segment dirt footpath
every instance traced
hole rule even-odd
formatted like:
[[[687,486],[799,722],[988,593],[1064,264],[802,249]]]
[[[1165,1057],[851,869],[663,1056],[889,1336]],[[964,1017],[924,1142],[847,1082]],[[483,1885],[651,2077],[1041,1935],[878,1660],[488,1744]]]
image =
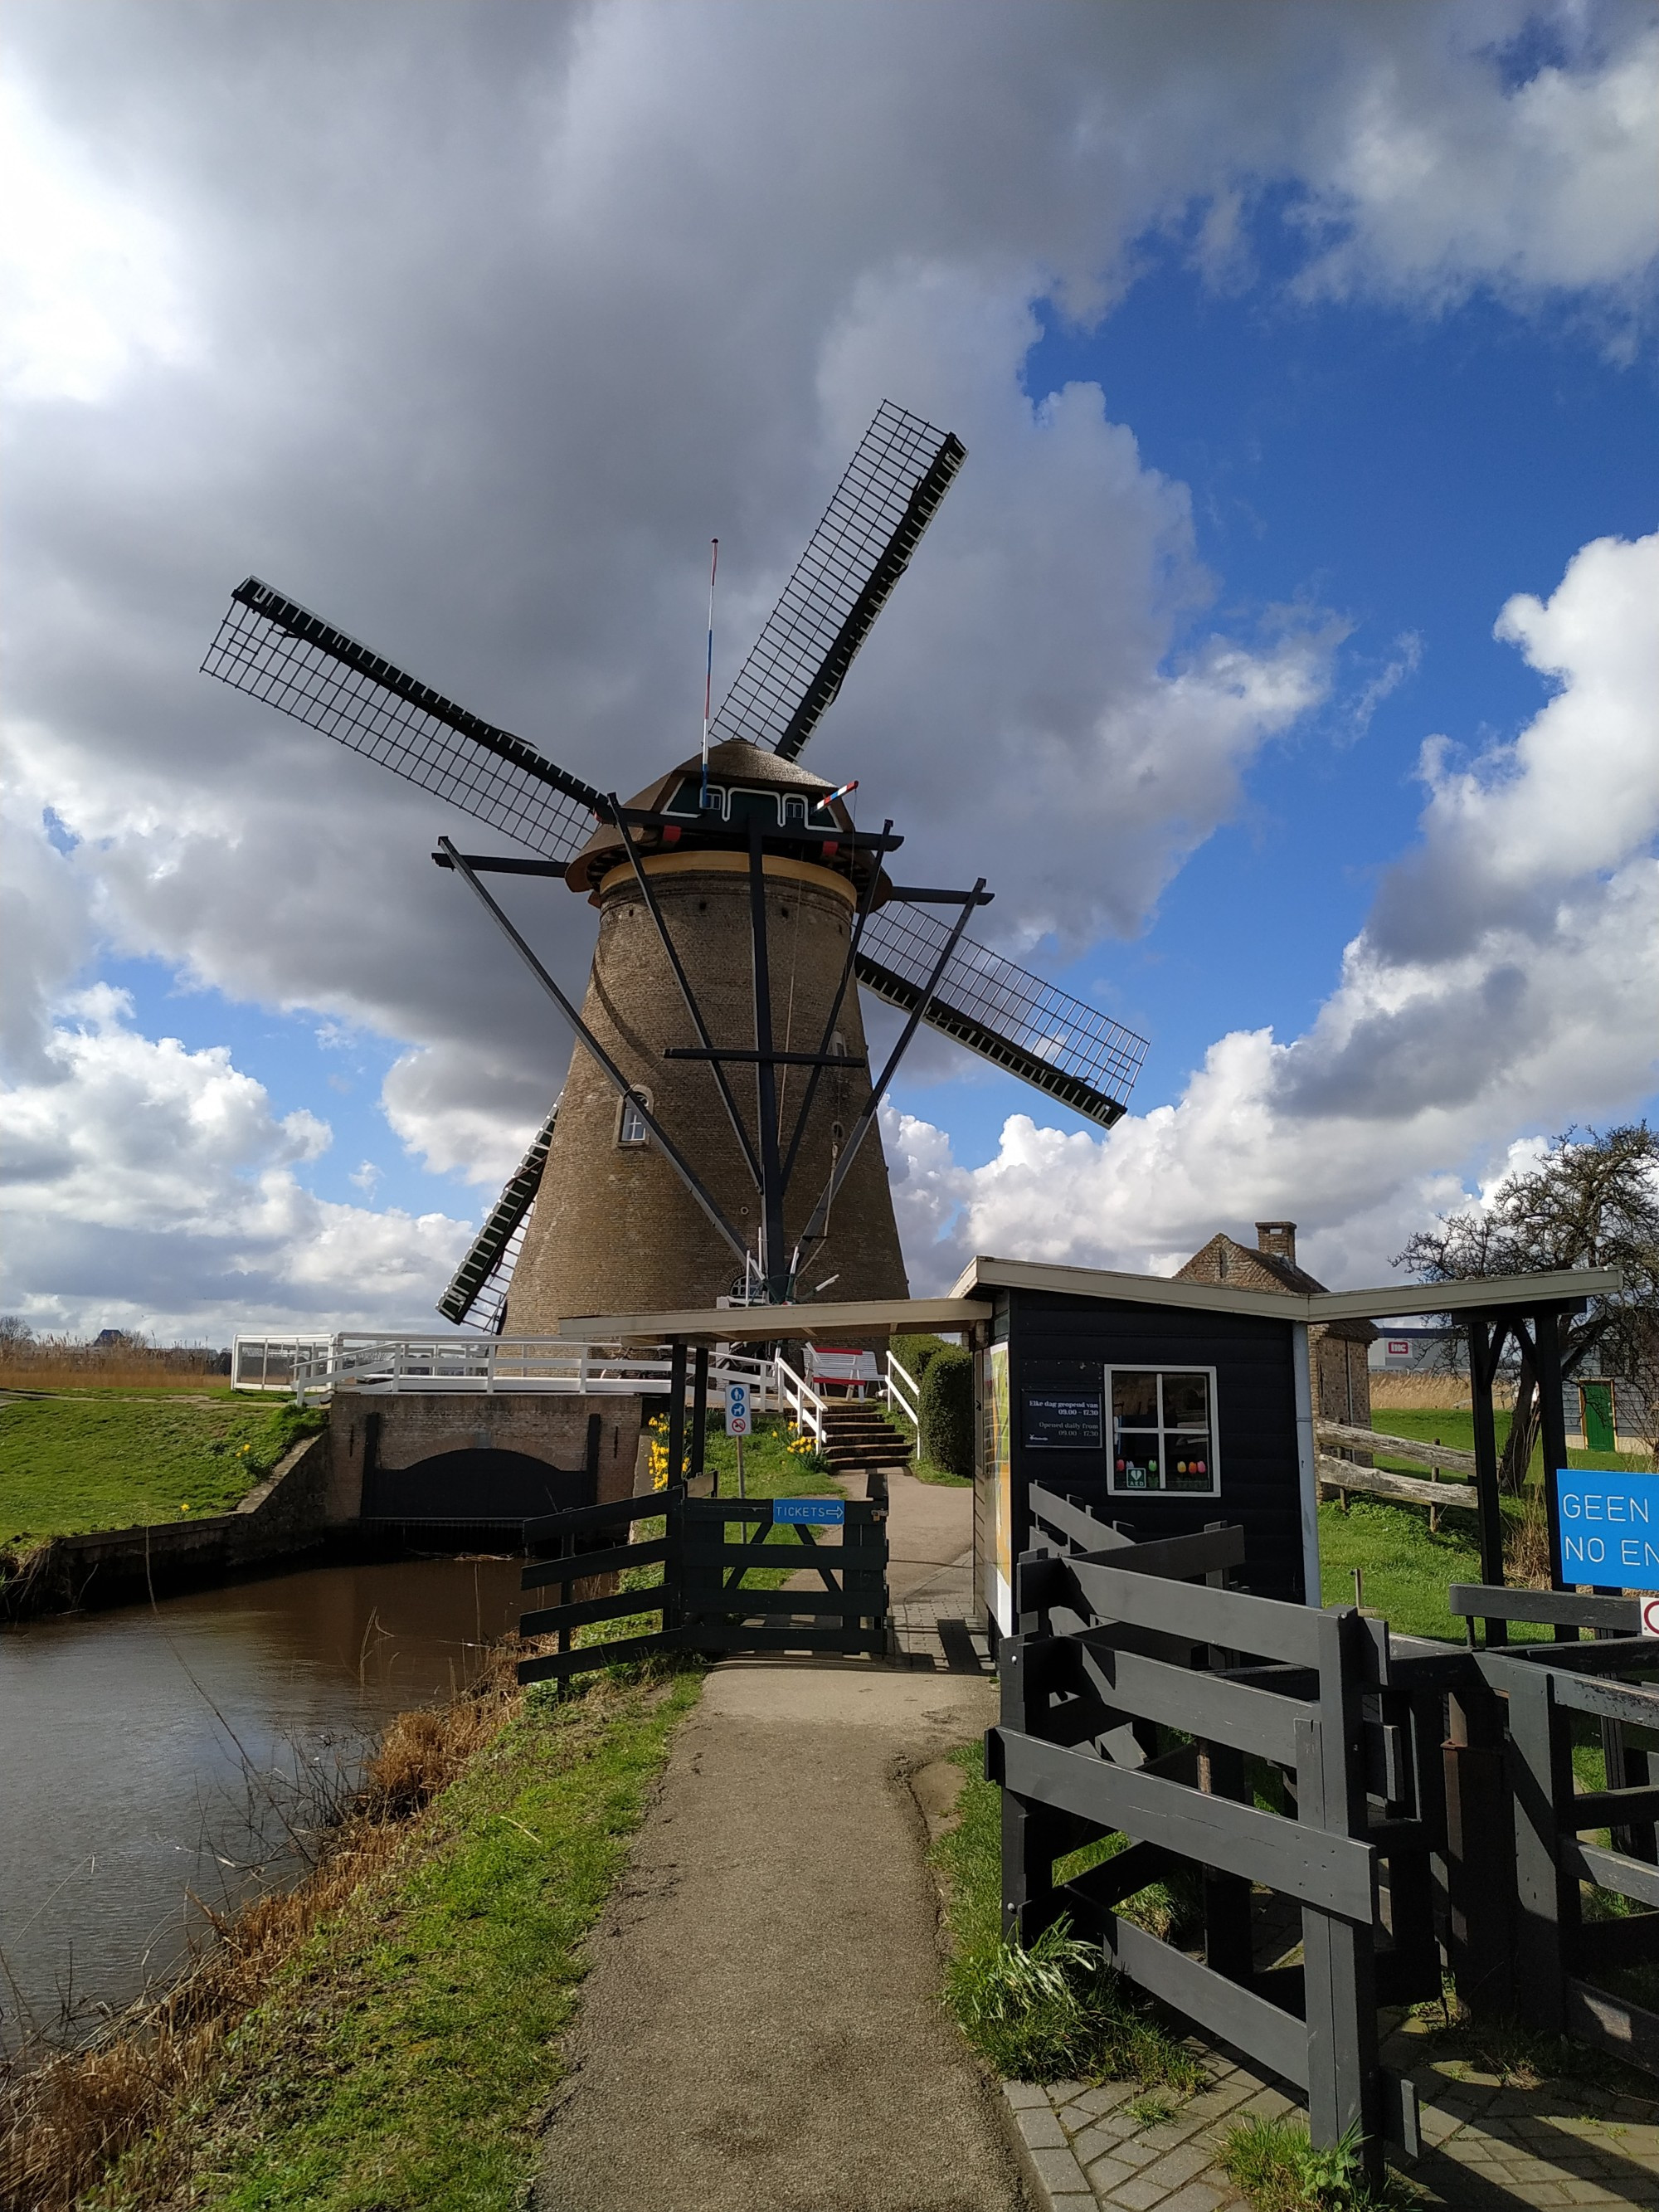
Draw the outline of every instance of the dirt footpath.
[[[663,1784],[607,1917],[596,1932],[574,2053],[576,2069],[550,2128],[536,2202],[541,2212],[1016,2212],[1025,2203],[993,2099],[938,2003],[942,1956],[924,1826],[904,1774],[980,1731],[994,1717],[992,1686],[982,1680],[844,1662],[751,1660],[719,1667],[677,1739]]]

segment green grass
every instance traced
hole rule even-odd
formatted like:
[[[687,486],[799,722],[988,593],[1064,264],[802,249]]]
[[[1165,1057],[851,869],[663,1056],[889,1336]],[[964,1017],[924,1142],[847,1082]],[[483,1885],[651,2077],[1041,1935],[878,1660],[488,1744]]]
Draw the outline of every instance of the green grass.
[[[744,1443],[745,1495],[758,1498],[838,1494],[838,1488],[825,1464],[815,1453],[791,1451],[792,1431],[785,1415],[768,1413],[756,1417],[754,1431]],[[720,1498],[737,1498],[737,1441],[726,1436],[716,1416],[708,1422],[704,1463],[715,1473]],[[660,1422],[661,1434],[666,1436],[665,1416]]]
[[[1221,2167],[1243,2191],[1256,2212],[1362,2212],[1362,2208],[1413,2203],[1419,2193],[1392,2174],[1387,2177],[1376,2194],[1367,2187],[1359,2164],[1355,2140],[1350,2136],[1332,2148],[1315,2149],[1300,2119],[1253,2116],[1228,2128],[1223,2139]]]
[[[416,1863],[386,1890],[365,1892],[307,1941],[262,2008],[235,2033],[217,2089],[179,2123],[191,2137],[197,2212],[358,2212],[368,2207],[422,2207],[422,2212],[514,2212],[526,2201],[540,2115],[565,2069],[557,2039],[570,2022],[586,1963],[581,1945],[621,1869],[675,1724],[696,1698],[701,1677],[684,1673],[665,1683],[601,1684],[571,1699],[528,1697],[520,1715],[435,1803]],[[143,2151],[94,2202],[129,2212],[151,2202],[140,2182]]]
[[[1029,1949],[1001,1941],[1000,1792],[984,1778],[982,1748],[976,1743],[951,1754],[965,1772],[956,1824],[935,1844],[933,1856],[947,1882],[946,1920],[953,1950],[946,1977],[946,2002],[968,2040],[984,2061],[1006,2077],[1037,2081],[1136,2078],[1145,2084],[1187,2094],[1200,2086],[1201,2071],[1189,2052],[1159,2025],[1104,1964],[1100,1949],[1076,1942],[1064,1924],[1045,1932]]]
[[[15,1399],[0,1406],[0,1549],[25,1549],[51,1536],[167,1522],[230,1510],[267,1474],[298,1437],[325,1426],[325,1413],[225,1395],[184,1399],[175,1394],[122,1395],[90,1393]]]
[[[1398,1408],[1386,1406],[1373,1408],[1373,1425],[1379,1431],[1426,1443],[1437,1440],[1451,1448],[1468,1452],[1474,1450],[1472,1410]],[[1634,1472],[1651,1472],[1651,1463],[1645,1454],[1623,1454],[1568,1448],[1568,1462],[1571,1467]],[[1494,1413],[1494,1431],[1500,1456],[1508,1438],[1511,1415],[1500,1409]],[[1542,1440],[1534,1448],[1528,1470],[1528,1480],[1542,1480]],[[1377,1463],[1422,1476],[1427,1470],[1377,1455]]]

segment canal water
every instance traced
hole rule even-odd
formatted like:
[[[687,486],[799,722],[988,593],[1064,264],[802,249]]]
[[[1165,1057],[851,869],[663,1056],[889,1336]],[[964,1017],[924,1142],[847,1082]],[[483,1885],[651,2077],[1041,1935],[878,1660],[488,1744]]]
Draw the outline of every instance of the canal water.
[[[445,1698],[477,1672],[484,1646],[515,1626],[521,1602],[517,1561],[462,1559],[323,1565],[134,1607],[33,1622],[0,1630],[0,2049],[15,2049],[33,2028],[58,2033],[70,2019],[82,2029],[176,1973],[206,1925],[197,1899],[221,1912],[270,1883],[294,1878],[319,1805],[356,1775],[384,1723],[398,1711]]]

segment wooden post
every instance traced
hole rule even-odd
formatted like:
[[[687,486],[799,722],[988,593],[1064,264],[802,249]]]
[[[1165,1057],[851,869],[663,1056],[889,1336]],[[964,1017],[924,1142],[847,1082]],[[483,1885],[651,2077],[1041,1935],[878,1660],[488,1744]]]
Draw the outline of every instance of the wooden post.
[[[1565,1981],[1580,1917],[1577,1880],[1562,1871],[1558,1858],[1556,1808],[1570,1796],[1573,1786],[1568,1729],[1557,1720],[1553,1674],[1545,1668],[1511,1662],[1507,1668],[1509,1747],[1516,1827],[1515,1842],[1516,1918],[1514,1945],[1516,2008],[1525,2023],[1547,2033],[1562,2033],[1565,2027]]]
[[[1206,1964],[1217,1972],[1248,1986],[1253,1978],[1254,1966],[1251,1922],[1251,1882],[1242,1877],[1206,1868],[1202,1873]],[[1253,1801],[1246,1785],[1243,1754],[1234,1747],[1200,1739],[1198,1743],[1197,1772],[1199,1787],[1204,1793],[1248,1804]]]
[[[1504,1760],[1503,1711],[1496,1695],[1482,1685],[1452,1692],[1448,1700],[1449,1730],[1443,1752],[1445,1795],[1445,1852],[1449,1911],[1449,1953],[1458,2001],[1479,2019],[1510,2013],[1514,2002],[1512,1940],[1513,1840]]]
[[[1567,1465],[1558,1312],[1547,1308],[1533,1315],[1537,1384],[1540,1394],[1542,1458],[1552,1587],[1564,1588],[1559,1510],[1554,1479],[1555,1471]]]
[[[1320,2148],[1332,2148],[1352,2129],[1358,2132],[1366,2170],[1374,2177],[1382,2170],[1382,2116],[1377,2055],[1374,1929],[1306,1905],[1303,1914],[1310,2140]],[[1318,1718],[1297,1723],[1298,1819],[1325,1832],[1364,1839],[1369,1827],[1362,1748],[1361,1620],[1346,1609],[1326,1611],[1318,1617],[1320,1690]]]
[[[667,1480],[671,1489],[683,1483],[684,1474],[686,1347],[684,1339],[675,1339],[672,1342]]]
[[[1492,1386],[1508,1328],[1500,1320],[1494,1328],[1485,1317],[1471,1317],[1468,1325],[1469,1358],[1482,1582],[1500,1588],[1504,1581],[1503,1522],[1498,1488],[1498,1467],[1493,1416]],[[1489,1619],[1484,1626],[1488,1647],[1507,1642],[1507,1623]]]
[[[693,1410],[690,1472],[689,1480],[696,1480],[705,1472],[709,1362],[709,1348],[706,1343],[700,1343],[696,1349],[693,1388]]]

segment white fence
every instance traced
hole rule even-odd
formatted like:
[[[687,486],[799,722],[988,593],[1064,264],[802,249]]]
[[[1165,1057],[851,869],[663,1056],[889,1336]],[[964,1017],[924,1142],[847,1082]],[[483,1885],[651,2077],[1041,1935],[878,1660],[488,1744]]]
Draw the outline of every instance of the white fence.
[[[565,1343],[556,1339],[348,1332],[328,1335],[281,1335],[268,1332],[236,1335],[232,1355],[232,1382],[239,1389],[292,1394],[302,1401],[345,1389],[376,1394],[473,1391],[483,1394],[662,1395],[669,1389],[672,1371],[670,1347]],[[830,1406],[845,1399],[819,1388],[784,1358],[752,1358],[722,1345],[713,1347],[708,1377],[711,1397],[735,1380],[748,1382],[755,1411],[783,1410],[822,1447]],[[915,1429],[919,1426],[917,1381],[890,1352],[875,1388],[891,1411]]]
[[[345,1389],[380,1395],[458,1391],[485,1394],[658,1395],[668,1389],[672,1374],[669,1347],[566,1344],[557,1339],[343,1333],[329,1337],[281,1340],[272,1336],[238,1338],[233,1354],[233,1377],[241,1388],[289,1390],[302,1401]],[[723,1391],[728,1381],[747,1381],[757,1411],[777,1403],[772,1364],[716,1346],[710,1365],[710,1389]]]

